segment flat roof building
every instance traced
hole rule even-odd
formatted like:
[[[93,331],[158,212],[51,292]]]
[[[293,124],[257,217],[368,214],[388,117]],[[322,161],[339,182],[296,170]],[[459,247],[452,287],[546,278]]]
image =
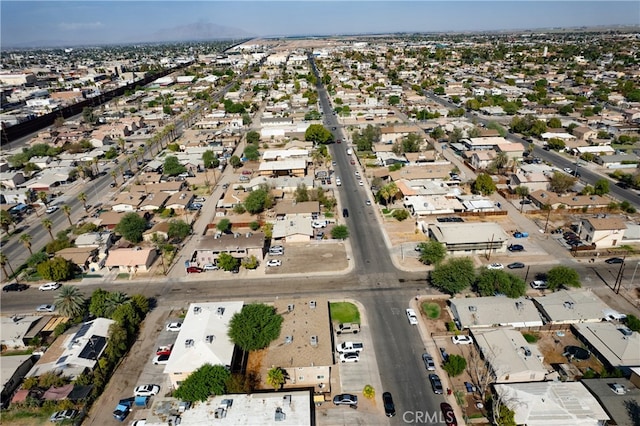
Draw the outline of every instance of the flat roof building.
[[[498,326],[527,327],[533,327],[542,326],[543,322],[540,314],[531,300],[522,297],[515,299],[499,296],[493,296],[489,297],[461,298],[450,299],[450,307],[455,318],[458,319],[463,328],[478,328]]]
[[[534,297],[533,299],[546,321],[546,322],[556,324],[570,324],[588,322],[599,322],[605,319],[607,313],[611,311],[611,308],[589,290],[562,290],[540,297]]]
[[[596,322],[598,323],[578,324],[574,324],[573,327],[579,337],[603,363],[607,364],[612,368],[618,368],[628,375],[631,367],[640,367],[640,333],[631,330],[626,326],[611,322]]]
[[[488,252],[495,253],[504,253],[507,249],[507,243],[510,237],[506,233],[500,225],[494,222],[476,222],[474,223],[465,222],[461,223],[437,223],[429,225],[429,237],[444,244],[449,254],[483,254]]]

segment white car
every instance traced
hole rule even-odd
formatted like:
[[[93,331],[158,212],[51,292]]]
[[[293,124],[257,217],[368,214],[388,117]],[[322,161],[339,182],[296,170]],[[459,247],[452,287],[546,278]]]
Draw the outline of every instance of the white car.
[[[406,308],[406,313],[408,320],[411,325],[417,325],[418,323],[418,321],[417,316],[414,310],[410,308],[408,308],[407,310]]]
[[[156,355],[153,360],[152,363],[155,365],[163,365],[167,364],[170,356],[169,354],[162,354],[160,355]]]
[[[340,359],[341,363],[354,362],[358,362],[359,360],[359,353],[355,352],[345,352],[347,353],[343,353],[340,355]]]
[[[458,344],[463,345],[471,344],[474,342],[473,341],[472,337],[464,335],[455,335],[457,336],[452,336],[452,340],[454,344]]]
[[[547,282],[543,280],[535,280],[531,282],[530,285],[533,289],[547,289],[548,287]]]
[[[281,266],[282,263],[281,260],[277,259],[272,259],[267,262],[267,266],[270,267]]]
[[[136,421],[132,422],[131,426],[145,426],[146,424],[146,419],[141,419],[137,420],[134,420]]]
[[[62,284],[55,282],[49,282],[39,286],[39,290],[42,291],[56,290],[57,289],[62,286],[60,285]]]
[[[45,304],[38,306],[36,309],[37,312],[54,312],[55,310],[55,306],[50,304]]]
[[[146,385],[141,385],[135,388],[134,391],[134,396],[153,396],[159,393],[160,387],[160,386],[153,384],[144,384]]]
[[[361,179],[359,182],[359,186],[363,186],[364,184],[364,183]]]
[[[206,264],[202,266],[205,271],[212,271],[217,270],[220,268],[216,265],[212,264]]]
[[[176,331],[174,332],[180,331],[182,324],[181,322],[172,322],[166,325],[166,331]]]
[[[327,222],[325,221],[313,221],[312,224],[312,228],[317,229],[324,228],[327,226]]]
[[[502,264],[498,263],[493,263],[489,265],[488,264],[487,269],[496,270],[500,270],[504,269],[504,266]]]
[[[57,206],[50,206],[45,210],[47,214],[53,213],[54,212],[58,210],[60,208]]]

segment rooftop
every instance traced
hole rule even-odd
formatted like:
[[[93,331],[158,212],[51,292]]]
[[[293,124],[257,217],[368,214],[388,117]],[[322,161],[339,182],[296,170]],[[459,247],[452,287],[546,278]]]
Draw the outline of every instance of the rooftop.
[[[438,241],[448,244],[488,243],[490,242],[499,243],[508,241],[509,237],[498,223],[492,222],[477,222],[473,223],[467,222],[461,223],[437,223],[430,225],[430,230],[435,236]]]
[[[452,311],[464,328],[482,327],[498,325],[502,326],[507,325],[518,327],[524,327],[541,326],[543,322],[537,309],[532,301],[522,297],[515,299],[502,296],[494,297],[456,298],[450,300]]]
[[[574,328],[591,347],[614,368],[623,367],[635,367],[640,366],[640,333],[632,331],[625,326],[610,322],[598,322],[596,323],[590,323],[574,324]]]
[[[532,298],[538,305],[542,313],[548,318],[550,322],[561,323],[575,323],[587,321],[597,322],[605,318],[606,312],[610,311],[610,307],[589,290],[562,290],[539,297]]]

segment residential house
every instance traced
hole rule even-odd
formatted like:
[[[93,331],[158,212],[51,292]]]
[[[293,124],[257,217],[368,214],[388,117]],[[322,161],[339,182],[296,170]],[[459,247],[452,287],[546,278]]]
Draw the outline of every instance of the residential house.
[[[467,222],[459,223],[440,223],[430,224],[428,228],[429,237],[444,244],[449,254],[460,254],[465,255],[493,253],[505,253],[507,250],[507,242],[511,239],[499,224],[492,222],[471,223]]]
[[[484,360],[486,360],[495,375],[495,383],[539,382],[546,379],[549,370],[543,365],[544,357],[535,343],[528,343],[520,331],[509,328],[500,328],[496,329],[479,329],[473,331],[473,337],[481,353]]]
[[[153,241],[155,235],[156,235],[166,241],[168,238],[169,222],[165,221],[166,222],[159,222],[153,225],[153,227],[143,233],[143,240],[149,242]]]
[[[265,237],[264,233],[260,232],[254,233],[250,232],[245,234],[236,233],[232,234],[227,234],[205,235],[199,239],[197,247],[191,257],[197,265],[201,266],[205,264],[215,264],[218,258],[221,253],[227,253],[239,259],[243,259],[253,255],[260,261],[264,260]]]
[[[52,373],[75,379],[84,372],[93,370],[101,357],[108,343],[109,327],[116,322],[105,318],[97,318],[73,328],[56,339],[54,343],[40,358],[26,376],[31,377],[38,377],[46,373]]]
[[[546,191],[549,186],[549,179],[546,174],[539,172],[529,172],[522,170],[518,170],[517,172],[510,175],[509,180],[509,187],[511,191],[515,191],[515,188],[522,186],[527,187],[530,193],[537,191]]]
[[[508,158],[508,165],[514,163],[521,162],[523,158],[524,148],[521,143],[507,142],[505,143],[500,143],[495,146],[495,151],[499,153],[504,153]]]
[[[471,156],[471,166],[476,170],[483,170],[489,168],[491,164],[496,158],[496,151],[492,150],[484,150],[472,151]]]
[[[637,168],[640,158],[634,154],[614,154],[612,155],[597,155],[594,160],[595,163],[609,169],[633,169]]]
[[[314,233],[310,219],[299,216],[294,216],[283,220],[276,220],[273,225],[272,236],[273,240],[285,240],[288,242],[308,242],[313,237]]]
[[[539,208],[543,208],[543,206],[547,205],[551,206],[554,210],[559,208],[561,206],[568,210],[575,210],[587,208],[607,208],[611,201],[609,198],[597,195],[581,195],[573,194],[561,195],[548,191],[535,191],[529,194],[529,199]]]
[[[153,248],[144,249],[139,247],[133,248],[125,248],[113,249],[109,251],[108,259],[106,259],[105,266],[109,268],[118,268],[123,273],[135,274],[139,272],[148,272],[153,262],[157,256],[157,251]]]
[[[506,406],[514,412],[515,424],[531,426],[604,426],[609,418],[603,408],[582,383],[574,382],[546,381],[547,382],[499,384],[495,385],[495,390]]]
[[[190,304],[177,337],[167,364],[164,369],[164,373],[168,375],[173,389],[178,388],[189,375],[205,364],[220,365],[230,368],[233,363],[235,352],[235,346],[228,335],[229,324],[232,317],[237,313],[241,312],[244,304],[242,301],[226,301],[222,302],[198,302]]]
[[[159,210],[163,207],[170,196],[169,194],[162,192],[154,192],[147,194],[143,201],[138,205],[138,209],[142,211],[154,211]]]
[[[623,243],[624,234],[627,227],[623,219],[618,217],[599,217],[597,218],[583,218],[581,221],[580,234],[580,238],[585,241],[595,244],[597,249],[599,249],[615,247]]]
[[[638,413],[627,408],[640,400],[640,388],[633,383],[633,379],[631,380],[624,378],[616,378],[614,383],[623,386],[625,390],[624,396],[613,392],[612,379],[608,378],[602,378],[598,379],[588,379],[581,382],[599,402],[611,419],[610,424],[614,424],[618,426],[637,426]],[[632,371],[632,378],[634,373]]]
[[[274,161],[264,161],[260,163],[258,172],[262,176],[288,176],[305,177],[307,170],[307,160],[303,158],[291,158],[286,160]]]
[[[541,297],[534,297],[533,300],[544,319],[545,323],[558,324],[570,324],[600,322],[606,319],[606,314],[611,311],[610,307],[589,290],[560,290]]]
[[[184,211],[194,198],[194,194],[192,192],[185,191],[181,192],[177,192],[172,195],[166,200],[165,205],[165,209],[172,209],[177,212]]]
[[[56,256],[64,258],[78,267],[81,271],[85,272],[89,271],[92,272],[101,269],[103,265],[107,255],[103,254],[99,255],[98,248],[90,247],[70,247],[68,248],[62,249],[56,252]]]
[[[536,307],[532,301],[521,297],[516,299],[500,296],[492,296],[488,297],[454,298],[449,300],[450,307],[454,317],[460,324],[462,328],[487,328],[499,326],[520,327],[535,327],[544,325],[542,319]]]
[[[117,212],[133,212],[138,210],[140,205],[145,200],[145,195],[141,193],[131,192],[122,192],[112,203],[112,211]]]
[[[579,127],[575,127],[572,131],[572,133],[577,139],[587,141],[592,140],[597,138],[597,130],[592,129],[587,126],[581,126]]]
[[[605,321],[603,322],[575,323],[572,326],[579,338],[601,362],[611,369],[620,369],[624,375],[628,376],[632,367],[640,367],[640,333],[633,331],[624,325],[612,322]]]
[[[11,400],[12,396],[22,383],[25,375],[27,374],[34,364],[37,357],[31,354],[25,355],[3,356],[1,365],[0,366],[0,375],[1,385],[0,394],[1,408],[7,408]]]
[[[25,178],[22,171],[8,171],[4,172],[0,172],[0,186],[4,189],[14,189],[18,188],[21,184],[25,182]]]
[[[0,317],[0,343],[10,349],[25,349],[29,344],[31,339],[38,337],[48,323],[51,317],[38,315],[15,315]]]
[[[308,219],[315,219],[319,217],[321,210],[319,201],[296,202],[283,200],[283,201],[276,203],[275,210],[276,218],[280,221],[282,221],[297,217]]]

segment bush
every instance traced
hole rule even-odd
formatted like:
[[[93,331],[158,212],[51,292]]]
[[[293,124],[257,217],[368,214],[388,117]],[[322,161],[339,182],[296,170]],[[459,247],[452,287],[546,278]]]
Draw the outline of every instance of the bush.
[[[466,368],[467,363],[465,358],[459,355],[451,354],[448,358],[443,365],[443,369],[448,373],[450,377],[454,377],[462,374]]]
[[[407,219],[409,217],[409,213],[407,210],[401,209],[399,210],[395,210],[392,215],[395,219],[399,221],[403,221]]]
[[[627,327],[633,331],[640,332],[640,319],[638,319],[635,315],[629,314],[626,318],[626,323]]]
[[[423,312],[427,315],[427,317],[431,319],[435,319],[439,318],[440,314],[440,308],[439,304],[426,302],[422,304],[422,308]]]
[[[529,333],[523,333],[523,336],[528,343],[532,343],[532,344],[537,342],[539,338],[537,334]]]
[[[375,396],[375,389],[370,385],[365,385],[365,387],[363,389],[363,396],[368,399],[373,399]]]
[[[447,327],[447,331],[452,332],[457,332],[458,330],[456,325],[454,321],[450,321],[446,323]]]
[[[260,228],[260,224],[256,221],[254,221],[250,223],[249,226],[252,231],[256,231]]]

